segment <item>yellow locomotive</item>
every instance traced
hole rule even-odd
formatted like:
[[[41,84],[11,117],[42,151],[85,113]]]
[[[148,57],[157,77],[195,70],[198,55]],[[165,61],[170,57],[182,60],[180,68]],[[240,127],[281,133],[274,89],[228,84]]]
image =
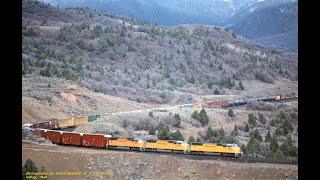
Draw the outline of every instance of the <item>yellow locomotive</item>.
[[[168,150],[172,152],[179,152],[184,154],[188,154],[190,152],[190,148],[189,144],[183,141],[176,141],[172,140],[168,141],[162,140],[147,140],[145,143],[145,151],[151,151],[156,152],[166,150]]]
[[[221,144],[205,143],[193,142],[191,145],[190,150],[190,154],[214,154],[220,154],[223,156],[232,156],[237,157],[241,156],[241,151],[237,144]]]
[[[119,138],[109,138],[108,144],[107,148],[110,149],[126,149],[135,150],[144,151],[145,142],[141,140],[132,138],[123,139]]]

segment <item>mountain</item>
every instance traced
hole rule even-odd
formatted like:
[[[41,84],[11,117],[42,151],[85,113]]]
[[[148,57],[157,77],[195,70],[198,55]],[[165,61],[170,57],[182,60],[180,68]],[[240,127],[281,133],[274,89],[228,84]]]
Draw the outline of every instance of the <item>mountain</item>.
[[[282,52],[272,48],[252,43],[248,40],[236,35],[226,28],[207,25],[182,25],[170,27],[145,24],[132,19],[90,9],[84,8],[57,8],[37,1],[22,0],[22,71],[24,75],[31,74],[71,80],[94,91],[139,102],[158,103],[174,103],[178,96],[185,94],[191,94],[199,96],[211,94],[235,94],[245,96],[280,93],[295,90],[288,84],[296,84],[298,75],[297,66],[298,61],[297,54]],[[245,89],[239,89],[240,80]]]
[[[235,15],[238,19],[234,19],[234,24],[230,28],[236,32],[247,38],[252,39],[260,43],[273,46],[277,48],[283,49],[287,51],[292,51],[297,52],[298,48],[298,6],[297,2],[289,2],[282,4],[260,8],[255,8],[253,7],[246,10]]]

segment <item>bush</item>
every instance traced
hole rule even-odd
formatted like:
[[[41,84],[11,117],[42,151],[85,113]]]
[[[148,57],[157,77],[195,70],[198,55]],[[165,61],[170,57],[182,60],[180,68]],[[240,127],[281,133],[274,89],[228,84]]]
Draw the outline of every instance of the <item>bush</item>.
[[[175,131],[177,132],[171,133],[170,134],[170,139],[173,140],[177,140],[184,141],[184,137],[183,136],[179,130]]]
[[[273,136],[270,144],[270,150],[274,152],[275,153],[279,146],[277,140],[275,136]]]
[[[213,136],[213,131],[211,127],[212,126],[209,126],[207,132],[206,138],[207,140],[212,138]]]
[[[273,83],[273,81],[272,77],[268,74],[264,72],[260,71],[256,71],[255,74],[256,79],[257,79],[263,82],[268,83]]]
[[[254,135],[255,139],[261,142],[262,141],[262,137],[259,130],[257,129],[255,129]]]
[[[229,109],[228,112],[228,116],[232,118],[233,116],[234,118],[234,114],[232,109]]]
[[[151,110],[149,113],[150,118],[151,117],[153,117],[153,112]]]
[[[244,87],[240,79],[239,84],[239,86],[241,90],[244,90]]]

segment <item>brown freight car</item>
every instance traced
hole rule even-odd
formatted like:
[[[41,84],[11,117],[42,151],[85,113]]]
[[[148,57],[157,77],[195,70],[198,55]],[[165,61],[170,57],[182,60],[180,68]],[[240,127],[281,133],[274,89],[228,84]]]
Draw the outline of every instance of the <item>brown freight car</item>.
[[[49,120],[49,129],[59,129],[59,120],[57,119],[51,119],[53,120]]]
[[[62,140],[61,136],[63,132],[62,131],[48,130],[47,131],[45,137],[46,135],[46,139],[50,140],[52,143],[61,144],[61,138]]]
[[[210,102],[203,104],[204,109],[205,108],[209,108],[220,107],[227,107],[228,105],[228,101],[212,101],[214,102]]]
[[[63,132],[61,136],[62,138],[61,142],[62,144],[75,145],[80,146],[81,144],[81,134],[77,133],[65,132]]]
[[[82,141],[81,145],[84,146],[93,147],[106,148],[107,144],[108,146],[108,141],[109,141],[108,137],[110,137],[110,135],[98,134],[83,134],[82,137]]]
[[[50,129],[49,121],[44,121],[46,122],[41,122],[34,124],[31,126],[29,127],[34,128],[49,129]]]
[[[79,117],[74,117],[74,126],[79,126],[80,125],[88,122],[88,116],[77,116]]]
[[[45,137],[43,138],[47,137],[45,135],[47,130],[45,129],[36,128],[35,130],[34,128],[34,134],[40,137]]]
[[[70,118],[64,119],[60,119],[59,122],[59,128],[64,128],[73,127],[74,125],[74,118],[72,117]]]

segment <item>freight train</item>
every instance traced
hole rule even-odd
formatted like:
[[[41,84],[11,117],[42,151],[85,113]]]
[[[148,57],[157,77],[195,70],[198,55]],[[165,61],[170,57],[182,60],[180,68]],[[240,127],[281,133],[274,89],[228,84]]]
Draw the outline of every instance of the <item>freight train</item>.
[[[240,149],[237,144],[220,144],[206,143],[192,142],[190,145],[184,141],[180,141],[172,140],[168,141],[164,140],[145,140],[130,138],[115,138],[110,135],[99,134],[77,133],[54,130],[35,128],[33,131],[35,135],[39,136],[51,141],[53,143],[63,145],[67,145],[83,147],[91,147],[107,149],[125,149],[134,151],[149,152],[161,152],[168,151],[172,153],[191,154],[198,154],[202,155],[219,154],[225,156],[240,157],[242,153]]]
[[[208,108],[223,107],[221,108],[227,107],[238,106],[247,104],[249,102],[245,99],[238,99],[234,100],[230,100],[216,101],[203,103],[202,106],[204,108]],[[295,93],[288,94],[288,93],[286,94],[281,94],[270,96],[264,96],[253,98],[254,99],[258,101],[265,101],[263,102],[271,101],[275,101],[291,99],[293,99],[299,97],[295,95]]]

